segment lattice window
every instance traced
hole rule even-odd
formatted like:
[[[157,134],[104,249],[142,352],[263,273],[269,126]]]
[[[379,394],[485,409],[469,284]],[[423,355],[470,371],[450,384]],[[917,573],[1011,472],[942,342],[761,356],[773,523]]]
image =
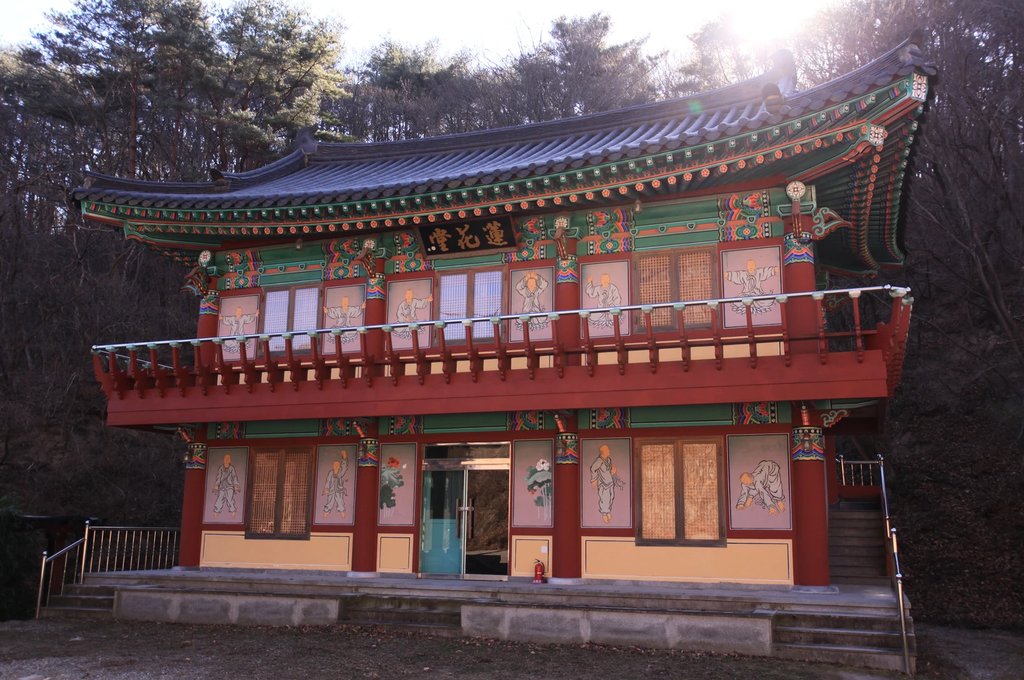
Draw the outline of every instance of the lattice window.
[[[497,270],[468,273],[441,274],[439,284],[440,298],[439,311],[441,319],[449,321],[470,317],[490,317],[502,314],[503,293],[505,271]],[[466,327],[460,324],[453,324],[445,327],[444,334],[446,342],[464,342],[466,338]],[[491,339],[494,335],[494,326],[489,322],[478,322],[473,325],[473,338]]]
[[[280,290],[266,292],[265,315],[263,322],[263,333],[279,333],[288,331],[288,317],[290,297],[290,290]],[[283,338],[275,337],[270,340],[270,352],[284,352],[286,347]]]
[[[676,535],[675,479],[675,446],[671,444],[648,444],[641,447],[642,505],[642,537],[646,539],[674,539]]]
[[[671,263],[672,255],[668,253],[658,253],[637,258],[634,264],[637,284],[637,304],[649,304],[675,302]],[[651,317],[653,329],[672,328],[674,311],[670,308],[660,308],[652,311]],[[635,314],[639,330],[646,330],[646,319],[644,313]]]
[[[296,331],[315,330],[318,326],[320,307],[319,303],[320,297],[320,292],[318,287],[297,289],[294,292],[294,309],[291,330]],[[293,338],[293,350],[308,350],[310,346],[309,335],[301,335]]]
[[[501,314],[504,272],[500,271],[487,271],[474,274],[473,299],[473,316],[481,317],[485,316],[490,317]],[[473,334],[475,338],[494,338],[494,325],[488,322],[479,322],[474,324]]]
[[[633,263],[637,304],[675,303],[681,301],[706,300],[714,297],[714,250],[705,248],[686,248],[674,250],[635,254]],[[651,317],[653,329],[658,332],[677,329],[678,312],[671,308],[661,308],[652,311]],[[684,320],[688,328],[709,326],[711,322],[711,311],[705,306],[689,306],[684,312]],[[636,330],[646,332],[646,320],[643,313],[634,314]]]
[[[720,543],[726,539],[721,519],[724,515],[721,443],[718,439],[688,439],[684,440],[656,440],[639,443],[640,454],[637,472],[640,504],[637,543],[645,544]]]
[[[255,450],[253,454],[253,467],[247,528],[247,535],[255,537],[308,537],[310,531],[313,455],[312,449],[291,447],[289,448]]]
[[[684,301],[710,299],[714,297],[712,284],[713,278],[713,261],[714,253],[709,250],[685,250],[678,253],[678,264],[679,300]],[[684,312],[684,321],[687,326],[702,326],[711,324],[711,310],[705,306],[688,306]]]
[[[247,532],[253,534],[273,535],[277,529],[276,518],[276,508],[277,486],[279,459],[277,452],[255,452],[253,456],[253,468]]]
[[[320,287],[305,287],[268,291],[265,295],[265,315],[263,319],[263,333],[297,332],[318,328],[320,321]],[[296,335],[292,341],[293,352],[307,353],[310,348],[309,335]],[[272,354],[283,354],[286,350],[285,339],[279,337],[270,338],[270,350]]]
[[[692,540],[715,540],[719,538],[720,531],[719,512],[719,491],[717,446],[713,443],[682,443],[683,461],[684,538]]]
[[[468,304],[468,287],[469,277],[467,273],[457,274],[440,275],[440,319],[450,321],[468,316],[467,310]],[[465,341],[465,327],[461,324],[450,324],[444,328],[444,336],[446,341]]]

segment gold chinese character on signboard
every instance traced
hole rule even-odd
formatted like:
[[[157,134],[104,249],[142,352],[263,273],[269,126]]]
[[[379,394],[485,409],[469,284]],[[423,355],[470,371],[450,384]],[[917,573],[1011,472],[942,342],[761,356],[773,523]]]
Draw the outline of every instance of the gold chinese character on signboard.
[[[505,239],[501,224],[497,221],[493,221],[486,224],[483,228],[485,233],[485,237],[488,243],[493,246],[507,246],[508,244]]]
[[[470,230],[470,224],[466,224],[461,227],[456,227],[460,237],[458,242],[458,246],[463,249],[474,249],[480,247],[480,240],[478,236],[466,233]]]
[[[438,247],[444,252],[448,252],[449,250],[447,242],[452,236],[445,230],[438,226],[430,235],[430,241]]]

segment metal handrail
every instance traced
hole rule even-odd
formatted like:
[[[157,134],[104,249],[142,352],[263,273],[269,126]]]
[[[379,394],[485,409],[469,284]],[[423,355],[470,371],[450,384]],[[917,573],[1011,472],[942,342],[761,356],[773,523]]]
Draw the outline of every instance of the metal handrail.
[[[853,473],[853,466],[866,466],[870,469],[874,466],[880,466],[879,460],[846,460],[844,455],[841,454],[835,457],[839,472],[841,486],[847,486],[847,482],[846,465],[851,466],[850,482],[855,481],[856,477]],[[870,480],[873,484],[859,484],[862,486],[875,486],[874,481],[874,476],[870,475]],[[861,471],[860,482],[864,482],[864,473]],[[857,486],[857,484],[849,484],[852,486]]]
[[[50,556],[43,550],[37,599],[36,618],[38,618],[42,607],[44,591],[52,587],[53,572],[47,579],[47,565],[74,550],[80,550],[73,561],[70,585],[82,583],[87,573],[128,570],[142,570],[166,568],[177,560],[179,527],[93,526],[86,520],[84,536]],[[67,569],[69,560],[65,559],[59,595],[63,595],[67,580]],[[113,556],[113,565],[109,564]]]
[[[885,523],[886,543],[893,561],[892,572],[892,586],[897,599],[900,617],[904,667],[905,672],[909,675],[913,675],[910,663],[907,633],[906,614],[903,593],[903,579],[899,563],[896,529],[891,526],[891,520],[886,488],[883,457],[880,453],[877,457],[880,475],[882,504]]]
[[[84,537],[77,540],[52,555],[48,556],[47,551],[43,550],[40,576],[40,580],[37,598],[36,618],[38,618],[40,612],[46,578],[45,579],[47,565],[56,559],[72,550],[77,548],[85,542],[86,538]],[[67,561],[65,559],[64,569],[62,573],[61,590],[61,594],[63,594],[64,580],[64,575],[66,575]]]
[[[454,325],[472,326],[477,323],[498,323],[506,321],[527,321],[534,318],[558,319],[562,316],[579,316],[585,319],[594,314],[611,314],[616,316],[624,312],[646,312],[658,309],[672,309],[680,311],[692,306],[706,306],[714,309],[723,304],[740,303],[749,306],[758,301],[774,301],[784,305],[791,298],[811,298],[819,301],[826,295],[848,295],[855,299],[865,292],[888,292],[893,298],[907,298],[911,288],[886,285],[881,286],[787,293],[787,294],[721,298],[662,303],[640,304],[520,314],[513,314],[393,323],[250,334],[142,342],[96,345],[92,346],[92,353],[111,352],[121,349],[133,351],[143,348],[153,349],[162,346],[200,345],[205,342],[223,342],[230,339],[240,342],[278,338],[286,339],[304,335],[311,337],[327,334],[339,335],[354,332],[363,334],[376,330],[391,331],[395,329],[405,329],[418,330],[423,327],[433,327],[441,329]]]

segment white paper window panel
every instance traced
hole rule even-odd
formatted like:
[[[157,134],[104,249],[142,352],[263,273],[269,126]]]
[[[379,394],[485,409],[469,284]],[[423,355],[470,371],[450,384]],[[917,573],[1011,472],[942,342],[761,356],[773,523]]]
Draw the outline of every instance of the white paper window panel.
[[[490,317],[500,315],[503,296],[503,271],[488,271],[474,273],[473,310],[471,314],[475,317]],[[494,338],[494,325],[489,322],[476,322],[474,326],[473,334],[474,338]]]
[[[266,292],[266,303],[263,333],[280,333],[288,331],[289,291],[287,290]],[[283,352],[285,348],[284,340],[279,337],[271,338],[269,345],[271,352]]]
[[[467,317],[467,296],[468,274],[450,274],[440,276],[440,320],[450,321]],[[452,324],[445,327],[444,336],[446,341],[458,341],[465,340],[465,327],[461,324]]]
[[[312,330],[317,328],[319,319],[319,287],[295,289],[293,322],[291,330],[296,331]],[[308,350],[310,346],[309,335],[301,335],[293,338],[293,350]]]

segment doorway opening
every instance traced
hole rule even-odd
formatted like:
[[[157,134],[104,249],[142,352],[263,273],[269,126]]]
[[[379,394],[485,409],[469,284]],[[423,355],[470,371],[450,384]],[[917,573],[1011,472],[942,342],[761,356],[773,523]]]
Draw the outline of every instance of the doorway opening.
[[[424,456],[420,558],[420,573],[433,576],[480,579],[506,579],[509,573],[509,500],[510,448],[508,443],[492,444],[473,444],[425,445]]]

